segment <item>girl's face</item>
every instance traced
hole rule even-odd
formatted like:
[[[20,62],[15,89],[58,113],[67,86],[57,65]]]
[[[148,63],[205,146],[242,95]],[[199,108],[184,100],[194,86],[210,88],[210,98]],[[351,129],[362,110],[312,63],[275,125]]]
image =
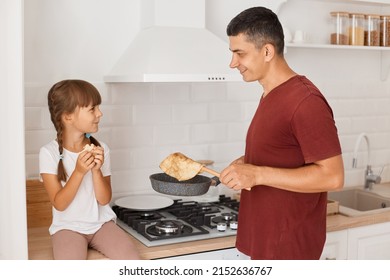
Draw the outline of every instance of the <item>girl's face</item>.
[[[93,133],[98,131],[98,125],[100,121],[100,119],[103,115],[100,109],[99,105],[94,106],[90,105],[91,106],[83,107],[77,107],[75,111],[72,115],[72,124],[75,129],[82,133]]]

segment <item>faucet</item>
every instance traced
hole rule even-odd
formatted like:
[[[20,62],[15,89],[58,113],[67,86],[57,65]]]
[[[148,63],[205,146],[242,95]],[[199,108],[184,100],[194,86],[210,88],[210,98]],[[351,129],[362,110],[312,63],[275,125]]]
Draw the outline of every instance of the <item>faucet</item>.
[[[355,168],[357,167],[357,155],[358,149],[363,138],[364,139],[365,139],[367,146],[367,155],[368,153],[367,165],[365,173],[365,178],[364,189],[367,190],[371,190],[374,184],[377,184],[381,182],[381,178],[380,175],[375,175],[372,170],[370,163],[370,148],[368,136],[364,133],[361,133],[358,137],[358,138],[355,144],[355,150],[354,148],[352,167]]]

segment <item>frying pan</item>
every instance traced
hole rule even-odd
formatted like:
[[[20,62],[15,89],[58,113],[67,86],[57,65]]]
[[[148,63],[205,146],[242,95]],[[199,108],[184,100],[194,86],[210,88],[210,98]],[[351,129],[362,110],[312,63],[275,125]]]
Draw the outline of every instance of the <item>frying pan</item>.
[[[164,194],[179,196],[197,196],[205,194],[209,189],[209,188],[214,180],[216,185],[220,184],[219,177],[214,177],[210,178],[202,175],[197,175],[191,179],[183,181],[179,181],[173,177],[170,176],[164,173],[159,173],[150,175],[151,184],[153,189],[158,192]]]

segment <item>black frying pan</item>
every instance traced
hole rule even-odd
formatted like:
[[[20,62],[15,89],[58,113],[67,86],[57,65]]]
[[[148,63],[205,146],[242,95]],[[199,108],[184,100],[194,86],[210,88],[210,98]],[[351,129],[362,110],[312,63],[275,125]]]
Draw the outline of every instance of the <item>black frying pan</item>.
[[[150,175],[151,184],[153,189],[157,192],[170,195],[181,196],[197,196],[205,194],[209,189],[213,181],[217,183],[215,185],[220,184],[219,177],[214,177],[210,178],[202,175],[197,175],[191,179],[184,181],[180,181],[164,173],[159,173]]]

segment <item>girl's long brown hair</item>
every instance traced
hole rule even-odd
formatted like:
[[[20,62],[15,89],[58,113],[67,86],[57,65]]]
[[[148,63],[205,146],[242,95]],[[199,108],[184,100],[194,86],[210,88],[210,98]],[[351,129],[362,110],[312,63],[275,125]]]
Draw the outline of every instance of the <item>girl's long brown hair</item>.
[[[91,84],[82,80],[63,80],[53,85],[48,94],[48,103],[51,119],[57,132],[57,139],[59,147],[58,177],[59,181],[67,181],[67,174],[63,164],[63,127],[62,118],[63,114],[73,113],[77,107],[86,107],[90,105],[95,106],[101,104],[101,96],[97,89]],[[96,139],[91,136],[89,139],[95,146],[100,146],[100,144]]]

